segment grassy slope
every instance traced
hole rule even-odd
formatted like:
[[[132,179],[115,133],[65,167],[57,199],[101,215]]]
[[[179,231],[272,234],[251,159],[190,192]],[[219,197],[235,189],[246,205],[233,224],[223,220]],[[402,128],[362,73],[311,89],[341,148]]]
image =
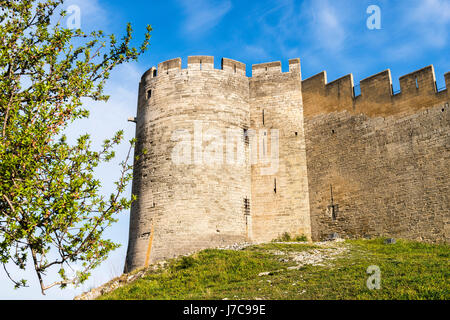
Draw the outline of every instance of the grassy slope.
[[[292,259],[292,254],[308,251],[315,249],[324,250],[324,247],[311,244],[280,244],[274,243],[249,247],[241,251],[221,250],[204,250],[190,257],[173,260],[162,270],[149,272],[145,277],[101,297],[101,299],[282,299],[450,299],[450,269],[449,261],[450,251],[448,245],[436,245],[400,240],[395,244],[384,244],[383,238],[375,240],[352,240],[333,244],[334,247],[345,246],[349,250],[333,259],[319,265],[306,265],[297,270],[288,270],[287,267],[297,265]],[[369,290],[366,285],[366,281],[369,276],[366,272],[369,265],[377,265],[381,270],[381,290]],[[257,276],[260,272],[283,270],[269,275]]]

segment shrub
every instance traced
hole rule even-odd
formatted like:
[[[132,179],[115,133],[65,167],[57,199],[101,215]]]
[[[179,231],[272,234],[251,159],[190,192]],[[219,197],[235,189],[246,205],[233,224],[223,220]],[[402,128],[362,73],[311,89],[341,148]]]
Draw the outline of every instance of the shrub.
[[[305,235],[302,235],[295,237],[294,241],[300,242],[304,242],[308,240],[306,236]]]
[[[190,256],[183,256],[180,261],[176,266],[176,268],[177,270],[186,269],[191,267],[195,265],[196,262],[194,258]]]

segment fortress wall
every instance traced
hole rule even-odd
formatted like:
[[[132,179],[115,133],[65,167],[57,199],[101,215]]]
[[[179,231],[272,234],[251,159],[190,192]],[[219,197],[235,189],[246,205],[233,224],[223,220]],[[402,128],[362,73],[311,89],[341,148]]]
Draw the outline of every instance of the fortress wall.
[[[388,69],[360,81],[360,94],[355,95],[355,91],[352,73],[329,83],[325,71],[302,81],[304,109],[304,116],[308,118],[325,113],[346,110],[353,114],[363,113],[370,116],[383,116],[407,114],[411,114],[415,112],[442,102],[447,98],[447,90],[437,91],[434,69],[431,65],[400,77],[400,92],[394,94],[392,87],[391,71]],[[450,73],[445,73],[447,89],[450,77]]]
[[[327,75],[325,71],[321,72],[321,73],[302,81],[303,105],[306,106],[313,106],[315,107],[304,108],[304,117],[307,118],[322,113],[327,113],[339,110],[344,110],[353,111],[353,78],[352,73],[327,84]]]
[[[272,164],[259,161],[251,166],[252,180],[251,218],[252,224],[252,239],[256,241],[270,241],[285,232],[297,235],[303,234],[310,237],[310,226],[308,198],[308,188],[303,121],[300,63],[299,59],[291,59],[289,63],[289,72],[281,73],[281,62],[275,62],[253,65],[250,81],[250,127],[256,130],[256,133],[266,132],[266,136],[258,139],[258,155],[260,160],[265,152],[270,160],[274,149],[272,141],[273,132],[270,130],[275,129],[279,131],[279,162],[277,166],[273,160]],[[261,146],[265,143],[263,140],[267,141],[267,148]],[[262,170],[267,170],[264,174]]]
[[[135,163],[132,192],[138,196],[131,209],[129,246],[127,255],[126,270],[130,271],[145,264],[205,248],[241,242],[247,239],[247,222],[244,213],[244,198],[251,198],[250,179],[250,166],[248,162],[248,150],[244,149],[243,164],[226,164],[227,150],[225,144],[221,147],[219,136],[226,140],[226,129],[235,129],[244,147],[243,136],[244,128],[250,127],[250,111],[248,106],[249,84],[243,64],[227,59],[223,60],[223,70],[213,69],[213,57],[188,57],[188,69],[181,69],[181,59],[174,59],[159,64],[156,77],[153,68],[145,73],[140,84],[136,131],[137,142],[135,154],[140,157]],[[189,155],[181,164],[174,163],[173,156],[174,149]],[[186,138],[180,148],[181,136],[174,136],[174,132],[181,134],[183,129]],[[236,144],[231,143],[234,152],[241,152]],[[194,129],[201,124],[201,130]]]
[[[320,240],[334,231],[345,237],[376,236],[380,235],[437,242],[450,240],[450,203],[449,198],[450,164],[450,121],[448,87],[448,72],[445,76],[448,89],[436,93],[433,67],[427,67],[400,78],[401,93],[393,95],[390,88],[391,80],[389,69],[360,82],[361,96],[348,98],[348,83],[335,91],[329,88],[323,73],[303,81],[304,106],[309,189],[313,239]],[[333,193],[333,202],[331,198],[331,186]],[[335,207],[333,216],[332,202]]]

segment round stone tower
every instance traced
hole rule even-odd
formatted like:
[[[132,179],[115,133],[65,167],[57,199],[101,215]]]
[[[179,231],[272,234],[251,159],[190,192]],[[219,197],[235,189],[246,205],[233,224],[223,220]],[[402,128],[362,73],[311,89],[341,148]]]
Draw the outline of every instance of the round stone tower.
[[[251,194],[251,169],[248,157],[247,131],[250,125],[249,90],[249,79],[245,76],[245,64],[229,59],[222,59],[222,69],[214,69],[214,58],[209,56],[190,56],[185,70],[181,68],[181,58],[165,61],[147,71],[142,77],[140,84],[136,125],[136,145],[132,193],[138,196],[131,209],[129,240],[125,273],[154,262],[208,247],[224,245],[245,241],[248,237],[249,228],[248,213]]]

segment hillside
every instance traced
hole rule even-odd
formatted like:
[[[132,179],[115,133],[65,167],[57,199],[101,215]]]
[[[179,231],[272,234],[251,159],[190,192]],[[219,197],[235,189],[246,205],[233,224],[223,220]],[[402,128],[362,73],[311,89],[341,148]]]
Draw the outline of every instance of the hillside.
[[[204,250],[193,255],[172,260],[140,272],[137,279],[97,298],[100,299],[286,299],[450,299],[449,246],[398,240],[393,244],[387,244],[383,238],[372,240],[352,240],[315,243],[297,242],[283,242],[252,245],[232,250],[220,249],[212,249]],[[371,275],[367,273],[367,268],[372,265],[379,266],[381,273],[381,288],[369,290],[365,282]],[[121,282],[133,275],[125,275],[120,279],[116,279],[115,288]]]

